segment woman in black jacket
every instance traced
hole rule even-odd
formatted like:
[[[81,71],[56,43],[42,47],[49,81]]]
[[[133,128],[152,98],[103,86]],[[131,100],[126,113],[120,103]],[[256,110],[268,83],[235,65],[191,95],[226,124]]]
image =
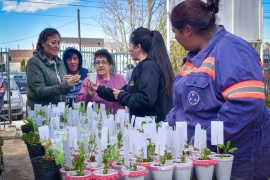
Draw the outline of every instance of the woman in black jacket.
[[[166,115],[173,106],[172,99],[172,94],[173,90],[172,88],[174,76],[172,68],[167,51],[164,41],[161,35],[158,31],[152,31],[142,27],[133,31],[130,37],[130,42],[129,51],[133,60],[139,62],[133,70],[129,84],[120,89],[110,89],[103,86],[99,86],[99,84],[94,84],[90,82],[89,86],[95,90],[99,96],[109,101],[118,101],[121,105],[129,107],[130,115],[133,115],[141,117],[148,116],[157,116],[156,122],[164,121],[166,116]]]

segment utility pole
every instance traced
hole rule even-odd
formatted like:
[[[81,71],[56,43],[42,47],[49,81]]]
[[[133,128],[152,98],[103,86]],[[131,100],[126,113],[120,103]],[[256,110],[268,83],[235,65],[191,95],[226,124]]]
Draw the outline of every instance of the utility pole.
[[[78,25],[78,32],[79,46],[79,51],[81,51],[81,40],[80,27],[80,9],[77,9]]]
[[[167,39],[166,37],[167,43],[167,50],[170,57],[170,32],[171,34],[170,29],[170,13],[169,15],[170,11],[170,0],[166,0],[166,9],[167,13],[166,11],[167,21],[167,25],[166,23],[167,27]]]

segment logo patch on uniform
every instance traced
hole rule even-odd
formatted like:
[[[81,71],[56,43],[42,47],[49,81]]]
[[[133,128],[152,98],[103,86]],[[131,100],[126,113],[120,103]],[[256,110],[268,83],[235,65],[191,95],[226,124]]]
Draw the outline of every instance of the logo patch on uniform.
[[[199,102],[200,98],[199,94],[194,91],[191,91],[188,96],[188,100],[191,105],[195,105]]]
[[[129,83],[130,86],[134,86],[134,81],[130,81],[130,85]]]

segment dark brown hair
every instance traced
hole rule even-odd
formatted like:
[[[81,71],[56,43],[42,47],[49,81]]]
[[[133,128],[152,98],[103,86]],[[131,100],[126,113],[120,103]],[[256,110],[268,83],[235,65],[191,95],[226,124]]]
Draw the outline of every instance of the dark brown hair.
[[[170,19],[173,27],[177,29],[181,32],[183,31],[186,25],[190,25],[196,32],[197,34],[201,35],[205,35],[207,34],[214,28],[215,24],[216,18],[215,14],[218,13],[219,9],[219,0],[207,0],[206,4],[203,1],[199,0],[185,0],[174,7],[171,14]]]
[[[173,82],[174,76],[172,68],[168,54],[164,41],[160,32],[154,30],[152,31],[146,28],[141,27],[136,29],[135,29],[130,36],[130,42],[136,46],[140,44],[143,50],[147,53],[149,58],[156,63],[159,67],[165,80],[165,86],[164,90],[166,95],[171,96],[173,92]]]
[[[37,50],[42,51],[43,51],[43,48],[42,43],[46,42],[48,39],[50,37],[56,34],[59,35],[60,39],[61,37],[60,33],[55,29],[53,28],[47,28],[43,30],[39,35],[39,37],[37,43]]]
[[[103,57],[101,56],[106,57],[107,60],[110,65],[112,65],[113,68],[115,65],[114,61],[111,55],[108,51],[107,49],[99,49],[101,50],[97,50],[94,54],[94,62],[95,62],[97,57]]]

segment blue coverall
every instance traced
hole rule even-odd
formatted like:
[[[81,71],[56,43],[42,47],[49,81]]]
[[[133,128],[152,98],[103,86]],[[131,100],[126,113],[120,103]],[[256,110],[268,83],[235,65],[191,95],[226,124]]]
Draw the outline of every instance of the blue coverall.
[[[240,179],[249,180],[267,180],[270,175],[270,122],[269,118],[270,112],[265,103],[265,99],[263,77],[260,57],[252,47],[244,40],[226,31],[223,26],[217,26],[214,34],[206,47],[199,52],[189,52],[186,57],[182,68],[174,83],[174,107],[167,115],[166,119],[172,127],[176,121],[187,121],[188,127],[188,134],[189,140],[194,134],[194,130],[197,123],[201,124],[203,128],[207,130],[207,144],[210,149],[214,150],[217,148],[210,145],[211,141],[210,126],[211,121],[219,120],[224,122],[224,142],[231,141],[231,147],[238,147],[234,154],[234,159],[232,172],[232,176]]]

